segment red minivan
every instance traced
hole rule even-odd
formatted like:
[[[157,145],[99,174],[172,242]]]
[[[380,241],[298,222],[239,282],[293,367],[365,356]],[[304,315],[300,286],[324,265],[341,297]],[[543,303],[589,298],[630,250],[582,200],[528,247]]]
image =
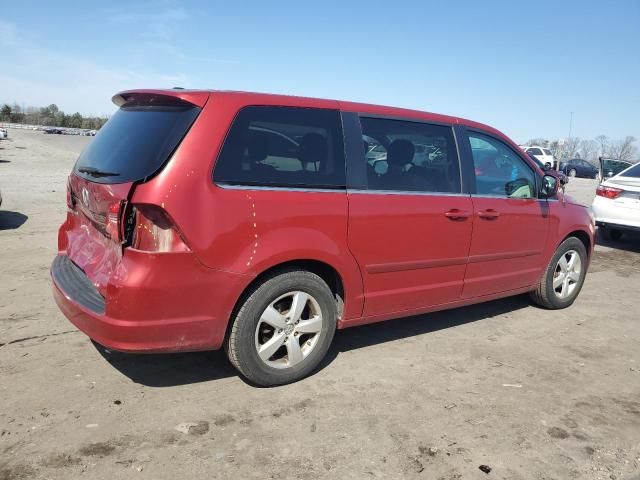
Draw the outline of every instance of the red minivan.
[[[111,349],[133,352],[172,352],[225,348],[233,365],[252,383],[268,386],[292,382],[309,374],[327,353],[336,329],[450,308],[530,292],[535,303],[553,310],[571,305],[581,290],[593,248],[594,223],[587,209],[564,195],[555,176],[547,175],[510,140],[491,127],[463,119],[409,110],[338,101],[240,92],[172,90],[138,90],[119,93],[112,99],[119,108],[79,157],[68,180],[67,217],[58,234],[58,254],[51,267],[56,303],[71,322],[95,341]]]

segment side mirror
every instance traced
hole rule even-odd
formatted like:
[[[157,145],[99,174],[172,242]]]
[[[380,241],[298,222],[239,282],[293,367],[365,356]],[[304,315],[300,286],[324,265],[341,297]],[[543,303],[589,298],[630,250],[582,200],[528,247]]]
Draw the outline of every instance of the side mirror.
[[[540,193],[541,198],[549,198],[553,197],[557,195],[559,189],[560,183],[557,177],[552,175],[544,175],[542,179],[542,183]]]

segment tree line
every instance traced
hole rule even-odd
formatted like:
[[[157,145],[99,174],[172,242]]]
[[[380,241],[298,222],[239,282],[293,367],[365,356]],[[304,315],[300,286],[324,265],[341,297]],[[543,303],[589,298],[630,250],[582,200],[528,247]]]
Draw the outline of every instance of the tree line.
[[[18,104],[10,105],[5,103],[0,109],[0,121],[23,124],[75,128],[92,129],[98,130],[107,121],[107,117],[97,117],[93,116],[85,117],[78,112],[71,114],[67,114],[61,110],[54,103],[46,107],[28,107],[23,110]]]
[[[556,159],[565,159],[580,158],[588,161],[594,164],[598,164],[598,157],[608,158],[627,161],[638,161],[638,149],[635,144],[637,140],[632,136],[627,136],[623,139],[619,140],[613,140],[605,135],[600,135],[592,139],[581,139],[578,137],[573,137],[563,141],[559,140],[550,141],[543,138],[535,138],[528,141],[526,145],[535,145],[550,149]]]

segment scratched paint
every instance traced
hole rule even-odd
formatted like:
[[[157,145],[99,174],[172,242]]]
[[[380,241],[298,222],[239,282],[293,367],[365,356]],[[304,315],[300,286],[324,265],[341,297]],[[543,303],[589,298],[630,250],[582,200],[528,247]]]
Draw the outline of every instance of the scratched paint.
[[[256,256],[258,245],[258,230],[257,215],[256,206],[255,202],[250,194],[247,194],[246,196],[250,203],[250,218],[252,219],[251,224],[251,231],[253,235],[253,248],[250,253],[248,261],[246,262],[246,266],[251,266]]]

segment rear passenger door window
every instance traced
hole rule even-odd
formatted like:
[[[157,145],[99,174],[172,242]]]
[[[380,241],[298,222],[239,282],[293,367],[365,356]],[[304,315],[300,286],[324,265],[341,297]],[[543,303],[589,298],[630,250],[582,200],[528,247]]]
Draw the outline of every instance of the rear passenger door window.
[[[476,194],[512,198],[536,198],[536,184],[534,170],[505,143],[490,136],[474,132],[469,132],[468,137],[474,164],[476,187]]]
[[[459,164],[456,147],[451,127],[415,122],[387,119],[361,117],[361,121],[369,190],[430,192],[437,193],[460,193],[461,189]]]
[[[336,110],[266,106],[251,106],[243,108],[235,118],[219,155],[214,173],[214,181],[221,184],[302,188],[345,188],[345,167],[342,134],[339,114]]]

